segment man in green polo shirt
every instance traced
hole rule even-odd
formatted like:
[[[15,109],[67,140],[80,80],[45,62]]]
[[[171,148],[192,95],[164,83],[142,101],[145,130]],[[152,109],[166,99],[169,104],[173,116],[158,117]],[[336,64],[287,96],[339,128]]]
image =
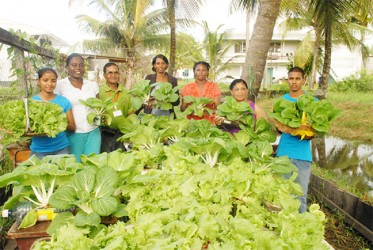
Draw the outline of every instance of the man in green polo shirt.
[[[103,68],[103,75],[106,81],[106,84],[99,87],[99,99],[104,100],[110,98],[116,104],[112,110],[108,110],[107,113],[112,117],[112,121],[110,125],[101,126],[101,136],[102,140],[101,147],[101,152],[111,152],[115,150],[121,148],[124,152],[125,150],[124,144],[116,140],[123,135],[118,129],[118,125],[125,122],[125,118],[131,113],[130,108],[130,96],[122,85],[119,84],[120,78],[119,69],[116,63],[108,62]]]

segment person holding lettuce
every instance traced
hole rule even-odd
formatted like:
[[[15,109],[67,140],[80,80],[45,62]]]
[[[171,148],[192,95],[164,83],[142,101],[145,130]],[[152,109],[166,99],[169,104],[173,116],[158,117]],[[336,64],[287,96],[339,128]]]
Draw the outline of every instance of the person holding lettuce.
[[[107,114],[111,116],[112,120],[110,124],[105,124],[100,127],[101,133],[101,152],[111,152],[118,149],[126,150],[123,144],[116,140],[120,137],[123,136],[118,127],[120,124],[125,122],[125,117],[134,112],[130,110],[131,106],[130,102],[131,98],[123,86],[119,84],[120,78],[120,74],[118,66],[114,62],[109,62],[104,65],[103,70],[103,75],[106,81],[106,84],[99,86],[99,98],[102,100],[107,100],[109,97],[114,104],[115,104],[113,109],[106,111]]]
[[[188,107],[191,103],[186,102],[185,99],[186,96],[191,96],[199,98],[202,97],[208,98],[213,101],[205,106],[210,109],[214,112],[216,108],[220,103],[221,96],[221,92],[219,87],[215,82],[209,81],[207,77],[208,77],[210,68],[210,64],[204,61],[199,61],[194,64],[193,69],[194,74],[195,78],[195,81],[184,86],[182,90],[182,100],[181,111],[184,112]],[[187,116],[187,119],[191,119],[198,120],[205,119],[214,124],[214,115],[205,114],[201,117],[191,114]]]
[[[263,118],[267,121],[267,117],[265,113],[261,107],[248,99],[249,95],[249,89],[246,81],[242,79],[236,79],[234,80],[233,80],[229,87],[232,97],[238,102],[245,102],[249,103],[253,113],[254,120],[255,122],[261,118]],[[221,126],[223,130],[228,132],[232,134],[239,132],[240,130],[239,126],[234,124],[234,123],[229,124],[229,123],[224,124],[224,119],[223,117],[215,116],[214,120],[216,125]]]
[[[171,84],[173,88],[178,86],[178,83],[176,78],[168,74],[166,71],[168,67],[169,63],[167,57],[162,54],[157,54],[152,60],[152,71],[156,73],[152,74],[146,75],[145,80],[150,80],[149,84],[160,83],[171,83]],[[176,99],[178,100],[172,103],[172,109],[170,110],[162,110],[158,108],[152,108],[151,103],[144,108],[144,113],[151,114],[153,114],[157,116],[170,116],[171,114],[175,114],[174,109],[174,107],[179,105],[180,103],[180,99]],[[177,94],[179,95],[179,93],[177,90]],[[154,97],[152,100],[154,101]]]
[[[296,166],[298,170],[298,174],[295,181],[302,187],[303,195],[299,199],[301,203],[299,210],[300,214],[307,211],[307,200],[308,186],[311,172],[311,168],[312,156],[311,149],[310,140],[306,139],[301,140],[299,137],[286,133],[282,133],[280,140],[278,145],[277,156],[288,156],[292,163]],[[298,98],[305,93],[302,88],[306,81],[305,73],[303,69],[298,67],[292,67],[288,72],[288,84],[290,89],[289,93],[286,94],[281,97],[292,102],[297,102]],[[286,178],[290,178],[291,174],[289,174],[284,177]]]
[[[76,128],[72,111],[72,106],[69,101],[65,97],[58,95],[53,92],[55,90],[58,76],[55,70],[51,68],[42,68],[37,72],[38,76],[38,87],[40,88],[40,92],[32,98],[33,100],[44,101],[54,103],[60,106],[62,110],[66,115],[68,124],[67,126],[67,130],[74,132]],[[36,155],[40,159],[47,155],[68,154],[70,153],[70,145],[67,137],[65,132],[60,132],[56,137],[38,136],[32,138],[30,149],[31,149],[31,155]]]
[[[68,73],[68,77],[65,78],[58,81],[56,86],[55,93],[66,97],[72,105],[72,110],[76,126],[75,132],[66,133],[69,140],[71,153],[75,155],[77,161],[80,162],[80,158],[81,154],[89,155],[93,153],[98,154],[100,153],[101,141],[101,137],[99,127],[89,123],[87,117],[90,111],[88,107],[82,104],[79,100],[86,100],[89,98],[96,98],[99,92],[98,83],[84,79],[85,69],[84,59],[79,53],[71,53],[66,60],[66,69]]]

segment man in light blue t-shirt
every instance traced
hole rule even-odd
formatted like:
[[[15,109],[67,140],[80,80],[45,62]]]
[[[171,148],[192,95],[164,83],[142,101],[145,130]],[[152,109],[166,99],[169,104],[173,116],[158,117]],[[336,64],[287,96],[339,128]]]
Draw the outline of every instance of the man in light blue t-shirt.
[[[307,200],[308,186],[311,172],[310,165],[311,167],[312,157],[310,140],[304,139],[302,140],[298,137],[286,133],[282,133],[278,147],[277,156],[288,156],[291,161],[298,169],[298,175],[295,181],[300,184],[302,188],[303,194],[299,199],[301,203],[299,210],[302,213],[307,211]],[[282,95],[284,96],[280,97],[293,102],[296,102],[301,95],[305,94],[302,88],[306,81],[306,77],[303,69],[298,67],[294,67],[288,71],[288,82],[290,90],[288,94]],[[290,177],[290,175],[285,177]]]

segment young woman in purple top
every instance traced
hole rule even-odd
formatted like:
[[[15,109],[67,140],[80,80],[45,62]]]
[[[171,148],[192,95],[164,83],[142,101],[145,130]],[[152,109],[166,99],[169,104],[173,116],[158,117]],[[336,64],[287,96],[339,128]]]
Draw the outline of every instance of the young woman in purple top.
[[[265,112],[263,111],[261,107],[248,99],[249,93],[248,85],[247,84],[245,80],[241,79],[234,79],[230,85],[229,89],[232,96],[236,101],[241,102],[247,102],[249,103],[251,108],[254,112],[253,116],[254,116],[255,121],[259,120],[261,118],[267,119]],[[225,123],[223,129],[231,133],[232,134],[236,133],[241,130],[240,129],[239,127],[232,125],[225,125]],[[223,121],[223,117],[216,117],[215,120],[215,124],[217,125],[221,125]]]

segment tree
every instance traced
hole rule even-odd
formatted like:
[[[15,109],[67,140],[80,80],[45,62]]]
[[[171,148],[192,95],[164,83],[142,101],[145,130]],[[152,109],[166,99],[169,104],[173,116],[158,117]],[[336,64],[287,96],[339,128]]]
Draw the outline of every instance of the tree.
[[[345,30],[348,30],[347,21],[352,15],[356,3],[355,0],[327,0],[329,1],[321,0],[310,0],[309,10],[313,12],[313,20],[320,25],[324,35],[324,63],[322,72],[321,79],[316,95],[316,96],[323,100],[326,96],[330,74],[331,64],[332,43],[333,35],[333,31],[338,30],[338,33],[334,32],[334,34],[337,34],[347,40],[353,37]],[[352,44],[347,44],[348,47]]]
[[[95,34],[100,38],[92,40],[84,41],[84,46],[92,51],[105,52],[117,56],[125,57],[126,79],[126,88],[130,89],[134,81],[133,76],[137,60],[141,57],[144,48],[150,48],[155,45],[160,43],[164,37],[158,35],[167,28],[166,22],[167,18],[167,13],[165,9],[149,11],[152,1],[148,0],[92,0],[91,4],[101,12],[105,18],[104,21],[85,15],[81,15],[77,16],[78,21],[85,30]]]
[[[176,45],[176,10],[178,9],[185,14],[188,19],[198,12],[199,7],[203,1],[199,0],[163,0],[163,5],[166,6],[169,23],[170,31],[170,63],[168,69],[169,74],[173,75],[175,68]]]
[[[371,33],[372,31],[367,29],[369,25],[373,23],[373,1],[369,0],[358,0],[357,2],[357,6],[358,7],[354,8],[354,12],[350,22],[355,23],[365,28],[366,29],[358,29],[358,30],[360,34],[361,48],[362,58],[363,69],[365,70],[367,57],[369,56],[370,50],[367,46],[364,46],[364,42],[366,34],[367,32]]]
[[[279,26],[284,29],[284,35],[287,31],[294,30],[299,30],[307,28],[310,28],[306,36],[296,50],[294,60],[295,65],[305,68],[306,70],[313,69],[306,73],[310,75],[309,89],[313,89],[313,86],[316,82],[316,74],[323,65],[323,50],[319,47],[323,44],[324,34],[322,26],[322,22],[318,22],[314,17],[315,10],[312,8],[311,1],[295,1],[293,5],[288,4],[286,9],[281,12],[285,15],[285,19]],[[361,39],[355,36],[356,32],[362,33],[361,38],[367,31],[366,26],[362,26],[357,22],[355,18],[347,18],[337,21],[341,24],[333,25],[333,45],[337,45],[341,44],[346,45],[351,50],[357,47],[361,47],[363,51],[366,51],[366,47]],[[367,0],[360,0],[359,8],[353,8],[359,10],[357,14],[362,15],[367,13],[369,6],[363,4],[360,2],[367,2]],[[314,38],[312,38],[312,34],[314,34]],[[313,66],[309,67],[310,63]],[[369,2],[371,6],[373,4]]]
[[[209,78],[213,81],[219,80],[219,76],[228,68],[229,63],[231,63],[233,59],[239,56],[234,56],[230,58],[225,58],[226,55],[229,49],[233,44],[224,45],[224,43],[227,39],[229,32],[227,31],[219,32],[223,25],[218,26],[215,31],[210,31],[210,30],[206,21],[203,21],[202,24],[204,33],[204,37],[202,43],[202,48],[206,55],[206,61],[208,61],[211,67],[209,71]]]
[[[194,62],[204,60],[204,56],[202,55],[202,51],[201,46],[195,39],[195,38],[185,33],[177,33],[177,36],[176,36],[178,48],[176,52],[176,58],[180,58],[183,60],[175,60],[175,69],[184,69],[193,67]],[[170,54],[170,47],[168,43],[163,46],[158,47],[155,53]]]
[[[252,68],[253,78],[254,80],[253,85],[253,89],[254,93],[250,93],[256,95],[257,95],[259,91],[263,77],[268,52],[273,34],[273,32],[280,9],[281,0],[238,0],[240,5],[246,9],[255,2],[259,3],[258,4],[258,12],[250,42],[248,49],[246,52],[245,62],[241,77],[248,82],[250,82],[249,68]]]

